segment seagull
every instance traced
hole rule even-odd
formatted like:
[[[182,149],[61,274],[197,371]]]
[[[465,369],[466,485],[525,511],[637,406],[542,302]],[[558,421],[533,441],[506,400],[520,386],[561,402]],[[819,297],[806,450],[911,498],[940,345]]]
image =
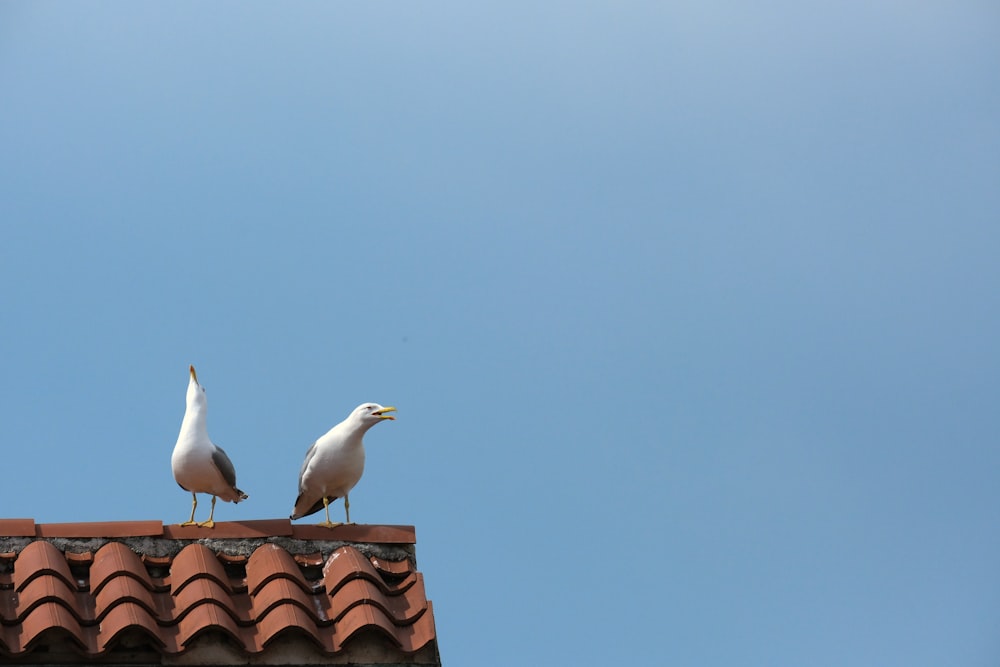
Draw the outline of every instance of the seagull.
[[[329,504],[341,496],[344,500],[346,523],[350,524],[348,493],[362,477],[365,460],[365,451],[363,445],[363,436],[374,425],[384,420],[396,419],[387,413],[396,411],[395,407],[384,407],[375,403],[364,403],[353,410],[349,416],[317,440],[308,450],[299,476],[299,492],[290,519],[298,519],[325,509],[327,519],[318,525],[332,528],[342,524],[330,522]]]
[[[191,519],[179,525],[214,528],[214,510],[217,498],[230,502],[238,503],[248,498],[247,494],[237,488],[235,468],[223,449],[214,444],[208,436],[206,423],[207,413],[207,401],[205,389],[199,384],[194,366],[189,367],[190,377],[186,397],[186,409],[177,441],[171,459],[173,475],[180,487],[192,494]],[[197,493],[207,493],[212,495],[210,518],[201,524],[193,521],[197,503]]]

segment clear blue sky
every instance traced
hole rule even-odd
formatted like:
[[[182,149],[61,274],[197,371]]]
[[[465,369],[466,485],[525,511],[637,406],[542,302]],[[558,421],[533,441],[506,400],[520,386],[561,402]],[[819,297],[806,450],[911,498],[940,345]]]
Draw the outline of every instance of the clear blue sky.
[[[352,495],[352,518],[363,523],[413,523],[446,664],[877,666],[997,665],[1000,648],[1000,12],[994,2],[709,2],[692,3],[262,3],[4,2],[0,5],[0,344],[5,362],[0,395],[1,515],[47,522],[186,518],[191,502],[170,477],[169,458],[183,412],[188,364],[195,363],[209,396],[209,432],[230,453],[249,502],[218,507],[218,520],[287,517],[300,465],[308,444],[364,400],[396,405],[399,419],[369,432],[367,474]]]

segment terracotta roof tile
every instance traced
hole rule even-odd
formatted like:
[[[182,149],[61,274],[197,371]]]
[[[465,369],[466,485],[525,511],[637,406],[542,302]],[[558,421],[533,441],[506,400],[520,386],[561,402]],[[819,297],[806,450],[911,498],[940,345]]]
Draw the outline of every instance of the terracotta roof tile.
[[[205,528],[197,526],[162,525],[162,534],[169,539],[212,538],[212,539],[292,536],[294,526],[287,520],[256,520],[233,522],[217,522],[214,528]]]
[[[234,664],[252,660],[267,665],[269,647],[295,645],[320,656],[315,661],[376,663],[388,654],[393,664],[440,664],[431,603],[427,600],[422,575],[413,567],[413,528],[404,526],[346,526],[333,529],[294,525],[287,521],[255,521],[217,524],[216,530],[163,525],[159,522],[108,522],[84,524],[37,524],[29,520],[0,520],[0,663],[44,662],[60,663],[51,656],[69,651],[67,662],[112,663],[143,650],[147,656],[177,656],[200,649],[207,642],[222,642]]]
[[[377,526],[352,524],[348,525],[340,525],[332,529],[317,525],[301,524],[292,524],[292,537],[305,540],[341,540],[351,542],[372,542],[386,544],[400,543],[412,545],[415,541],[413,528],[408,526]]]
[[[426,609],[426,605],[414,606],[410,598],[424,599],[422,583],[412,596],[398,595],[394,596],[386,595],[377,585],[366,579],[353,579],[339,588],[333,597],[331,606],[333,619],[338,620],[351,608],[359,604],[371,604],[377,606],[394,619],[398,624],[408,624],[416,620]]]
[[[313,567],[320,568],[324,563],[324,559],[321,551],[309,554],[295,554],[294,557],[295,561],[302,567]]]
[[[362,577],[379,585],[385,593],[390,595],[403,593],[414,583],[415,577],[410,574],[401,579],[394,577],[391,582],[381,577],[371,561],[355,549],[348,547],[344,547],[334,552],[328,560],[324,568],[324,583],[327,591],[332,595],[347,581],[355,578]]]
[[[387,575],[393,575],[401,578],[413,571],[412,563],[408,560],[392,561],[372,557],[371,561],[374,567],[381,573]]]
[[[104,586],[110,581],[123,577],[132,578],[152,592],[155,588],[153,582],[138,555],[122,543],[116,542],[110,542],[99,549],[95,555],[93,563],[90,569],[90,585],[92,594],[99,594]],[[165,564],[170,564],[168,559]]]
[[[100,631],[97,635],[100,642],[97,652],[102,653],[108,651],[124,632],[137,628],[141,628],[149,639],[162,649],[165,645],[160,633],[160,627],[153,615],[152,610],[145,606],[131,602],[122,602],[108,609],[100,623]]]
[[[0,535],[11,536],[26,536],[30,537],[35,536],[35,522],[31,519],[0,519]]]
[[[70,523],[35,524],[35,536],[40,537],[59,537],[66,538],[103,537],[107,538],[121,537],[158,536],[164,533],[164,527],[161,521],[143,521],[137,522],[122,521],[116,522]]]
[[[281,579],[271,580],[260,588],[253,596],[253,620],[258,623],[274,609],[281,606],[297,606],[311,616],[311,623],[318,624],[325,621],[320,602],[297,585],[288,579]]]
[[[16,648],[19,652],[31,650],[40,642],[44,635],[63,636],[79,646],[82,650],[89,651],[95,647],[85,637],[80,623],[62,602],[44,602],[25,614],[23,618],[19,619],[21,631],[19,639],[20,643]]]
[[[288,604],[280,604],[272,607],[263,613],[258,622],[259,635],[258,640],[262,649],[285,632],[302,633],[325,652],[330,653],[335,653],[339,649],[333,642],[333,633],[325,632],[318,626],[315,617],[299,606]]]
[[[234,622],[239,620],[240,615],[236,608],[236,604],[230,593],[214,580],[206,578],[198,578],[191,581],[184,589],[174,596],[173,619],[182,620],[200,606],[211,605],[218,608],[232,617]],[[246,605],[240,605],[245,610]]]
[[[19,592],[23,590],[32,579],[45,576],[54,576],[60,578],[71,588],[75,589],[75,579],[71,572],[67,561],[62,552],[50,543],[46,542],[31,542],[20,554],[15,562],[13,577],[14,589]]]
[[[257,595],[263,586],[274,579],[281,578],[290,579],[299,585],[304,592],[311,592],[311,587],[306,580],[294,558],[285,550],[273,544],[266,544],[255,550],[248,560],[246,569],[247,577],[247,588],[253,595]]]
[[[64,554],[69,564],[73,567],[90,566],[93,562],[93,555],[90,551],[78,552],[80,553],[68,551]]]
[[[217,604],[211,603],[197,605],[184,614],[177,623],[178,631],[177,639],[180,647],[185,647],[201,634],[210,630],[219,630],[231,637],[236,644],[242,646],[247,653],[259,653],[259,648],[252,641],[252,636],[244,637],[236,621],[227,609]]]
[[[21,621],[37,607],[52,602],[65,606],[79,622],[85,620],[86,615],[77,597],[76,591],[69,586],[62,578],[49,575],[43,575],[34,578],[18,591],[18,597],[16,619]]]
[[[184,547],[175,558],[171,568],[172,594],[176,597],[190,582],[205,578],[213,580],[225,588],[229,588],[229,579],[222,564],[213,552],[204,545],[195,543]]]
[[[157,603],[154,599],[152,591],[133,576],[117,576],[112,579],[93,596],[95,604],[95,617],[97,621],[102,621],[109,611],[116,606],[125,602],[138,604],[147,610],[147,612],[155,617],[159,615]]]
[[[430,614],[426,615],[427,619],[422,614],[416,623],[400,628],[393,619],[376,606],[370,605],[356,605],[338,622],[337,635],[344,642],[348,641],[361,631],[367,630],[373,626],[379,629],[405,653],[412,653],[431,640],[434,636],[434,625]]]

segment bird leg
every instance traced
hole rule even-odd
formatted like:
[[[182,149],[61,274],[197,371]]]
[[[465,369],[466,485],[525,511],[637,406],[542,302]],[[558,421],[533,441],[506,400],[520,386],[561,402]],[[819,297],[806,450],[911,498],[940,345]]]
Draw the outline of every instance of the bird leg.
[[[324,507],[326,515],[326,520],[317,525],[329,528],[333,528],[343,524],[331,522],[329,514],[329,500],[325,495],[322,500],[323,500]]]
[[[210,528],[214,528],[215,524],[213,517],[214,517],[214,510],[217,499],[213,494],[212,498],[210,516],[208,520],[197,524],[200,527]]]
[[[344,503],[346,519],[346,524],[351,524],[349,513],[349,505],[350,507],[348,495],[345,493],[344,499]]]
[[[179,525],[184,526],[188,526],[197,525],[194,519],[195,510],[197,506],[197,498],[195,493],[192,493],[192,506],[191,515],[188,521],[187,521]]]

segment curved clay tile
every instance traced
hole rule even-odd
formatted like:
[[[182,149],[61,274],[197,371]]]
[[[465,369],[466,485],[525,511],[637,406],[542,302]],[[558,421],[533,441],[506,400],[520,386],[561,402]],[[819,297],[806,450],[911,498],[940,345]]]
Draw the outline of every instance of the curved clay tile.
[[[214,580],[228,591],[232,592],[229,581],[224,568],[213,552],[202,544],[192,543],[180,551],[174,559],[171,568],[171,591],[173,595],[177,595],[193,580],[200,577],[207,577]]]
[[[297,605],[285,604],[273,608],[263,617],[257,623],[258,636],[257,640],[258,644],[257,650],[260,651],[281,636],[292,634],[299,634],[306,637],[321,650],[327,653],[334,653],[335,647],[330,632],[323,632],[318,629],[314,619]]]
[[[99,632],[96,643],[98,652],[103,653],[113,648],[115,643],[122,634],[131,629],[137,629],[150,638],[153,644],[162,650],[166,645],[161,635],[161,631],[155,618],[144,606],[131,602],[123,602],[110,609],[99,625]]]
[[[373,556],[369,559],[372,564],[380,573],[384,573],[396,577],[404,577],[409,573],[414,571],[411,563],[407,558],[399,561],[391,561]]]
[[[297,605],[309,615],[313,624],[321,623],[327,620],[327,610],[323,608],[324,596],[308,594],[297,584],[285,577],[281,577],[266,581],[255,595],[251,596],[250,620],[259,623],[276,605],[289,604]]]
[[[369,629],[377,629],[393,642],[404,653],[413,654],[434,639],[435,634],[432,614],[422,614],[412,625],[398,626],[379,608],[373,605],[359,605],[349,610],[337,625],[336,638],[341,648],[358,634]]]
[[[90,582],[92,594],[98,594],[110,578],[124,574],[132,577],[153,592],[154,587],[148,573],[139,556],[124,544],[117,542],[109,542],[100,548],[96,553],[90,571]]]
[[[223,552],[217,552],[216,557],[226,565],[240,566],[245,567],[248,559],[248,556],[241,554],[230,554]]]
[[[311,587],[304,577],[299,566],[291,555],[285,549],[273,544],[264,544],[256,549],[250,556],[247,565],[247,588],[251,595],[256,595],[263,586],[274,579],[283,577],[295,582],[306,593],[312,593]]]
[[[415,583],[415,578],[412,573],[401,580],[388,583],[381,577],[369,559],[352,547],[346,546],[335,551],[329,558],[324,568],[324,582],[326,590],[331,596],[347,581],[360,577],[370,580],[381,588],[386,595],[401,595]]]
[[[421,578],[405,595],[391,596],[387,595],[376,585],[369,580],[358,578],[344,583],[331,599],[331,615],[335,621],[339,621],[350,609],[359,604],[369,604],[376,605],[398,625],[413,623],[426,609],[426,598]]]
[[[337,623],[335,638],[338,645],[338,651],[343,649],[344,645],[363,631],[371,629],[379,630],[399,648],[401,643],[396,636],[397,627],[387,615],[374,605],[361,604],[351,608]]]
[[[92,642],[88,640],[79,623],[65,606],[57,602],[45,602],[34,609],[21,620],[21,633],[20,642],[22,651],[30,650],[43,641],[45,635],[50,633],[65,634],[70,641],[84,651],[89,651],[93,649]]]
[[[164,568],[168,568],[173,559],[171,556],[156,556],[143,553],[145,554],[141,554],[140,559],[145,567],[149,567]]]
[[[191,580],[174,598],[174,607],[171,614],[170,622],[175,623],[184,619],[194,609],[204,606],[221,608],[230,616],[234,623],[242,622],[248,624],[250,621],[246,603],[238,605],[234,602],[234,597],[215,580],[202,577]],[[244,614],[240,614],[239,609],[243,610]]]
[[[146,609],[147,613],[155,619],[158,615],[158,608],[151,592],[141,583],[131,576],[121,575],[106,580],[104,584],[94,597],[96,619],[102,623],[111,610],[122,604],[137,604]]]
[[[20,591],[33,579],[44,574],[53,574],[64,580],[67,585],[75,590],[77,588],[76,581],[63,554],[54,546],[48,542],[37,541],[31,543],[23,549],[15,562],[14,575],[14,584],[15,590]]]
[[[428,600],[426,613],[421,614],[417,620],[412,624],[396,628],[395,637],[400,643],[400,648],[407,653],[414,653],[436,639],[436,630],[433,613],[432,603]]]
[[[318,551],[306,554],[295,554],[293,557],[297,564],[303,567],[320,567],[324,564],[322,553]]]
[[[236,623],[228,613],[215,604],[201,604],[191,609],[179,622],[177,628],[177,644],[180,651],[185,650],[192,641],[202,634],[214,630],[221,631],[227,635],[239,646],[249,652],[258,652],[249,650],[253,645],[252,632],[247,633],[250,643],[249,647]]]
[[[79,624],[89,619],[80,602],[75,589],[71,588],[61,577],[49,574],[43,574],[29,580],[18,596],[16,619],[23,623],[25,617],[41,604],[52,603],[65,607],[74,617]]]
[[[89,551],[75,552],[71,551],[64,552],[64,556],[71,567],[90,567],[93,562],[93,554]]]

